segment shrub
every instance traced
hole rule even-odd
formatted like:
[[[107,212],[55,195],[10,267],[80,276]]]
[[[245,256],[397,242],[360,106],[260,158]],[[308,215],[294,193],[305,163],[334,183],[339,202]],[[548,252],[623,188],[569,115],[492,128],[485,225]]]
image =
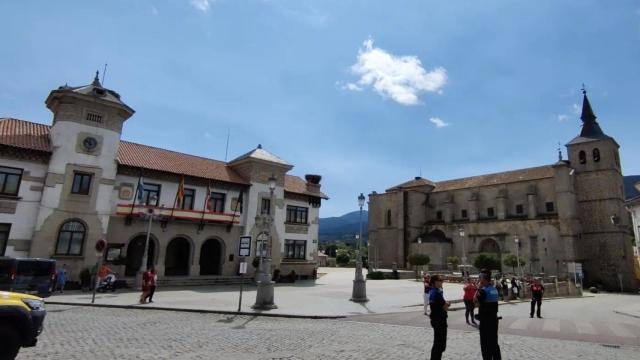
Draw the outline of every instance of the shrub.
[[[430,258],[428,255],[424,254],[413,254],[408,257],[408,262],[413,266],[421,266],[428,265],[430,262]]]
[[[338,265],[343,266],[348,264],[350,260],[350,257],[347,251],[340,249],[337,254],[336,257],[336,261]]]
[[[385,279],[385,276],[383,272],[379,271],[372,271],[374,272],[369,272],[367,275],[367,279],[376,280],[381,280]]]
[[[515,255],[511,254],[504,256],[504,264],[508,266],[512,267],[514,273],[517,270],[515,269],[518,265],[518,263],[521,267],[525,265],[525,263],[524,259],[520,258],[519,258]],[[519,259],[519,264],[518,262]]]
[[[479,269],[486,269],[488,270],[501,269],[501,262],[495,254],[489,253],[479,253],[474,260],[473,266]]]

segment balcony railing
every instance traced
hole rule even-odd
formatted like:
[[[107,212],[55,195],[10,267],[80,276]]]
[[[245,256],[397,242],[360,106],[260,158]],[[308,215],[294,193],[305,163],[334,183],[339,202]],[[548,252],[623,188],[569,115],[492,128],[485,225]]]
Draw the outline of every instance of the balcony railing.
[[[162,218],[183,220],[197,222],[215,222],[227,224],[240,224],[241,213],[225,213],[202,211],[194,210],[176,209],[161,207],[126,204],[118,204],[116,213],[120,216],[130,217],[139,217],[147,213],[149,208],[154,210],[154,215]]]

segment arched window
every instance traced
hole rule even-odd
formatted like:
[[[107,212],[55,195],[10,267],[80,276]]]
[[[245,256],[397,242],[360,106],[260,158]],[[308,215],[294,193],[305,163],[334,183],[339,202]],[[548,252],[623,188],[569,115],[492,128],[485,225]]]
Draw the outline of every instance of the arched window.
[[[56,255],[81,255],[82,253],[85,236],[86,232],[86,228],[84,224],[76,220],[72,220],[64,223],[61,227],[58,234],[56,249]]]
[[[585,151],[580,151],[579,154],[579,163],[581,164],[585,164],[586,162],[586,155]]]
[[[387,210],[387,218],[386,220],[387,226],[391,226],[391,210]]]
[[[598,148],[594,148],[592,152],[594,162],[599,162],[600,160],[600,152]]]

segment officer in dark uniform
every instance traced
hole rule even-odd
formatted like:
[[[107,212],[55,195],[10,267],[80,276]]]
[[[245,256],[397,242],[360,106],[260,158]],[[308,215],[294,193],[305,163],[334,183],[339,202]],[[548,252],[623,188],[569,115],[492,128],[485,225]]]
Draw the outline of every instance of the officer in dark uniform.
[[[531,305],[530,317],[533,318],[535,308],[537,303],[537,309],[536,314],[538,318],[542,318],[541,315],[541,305],[542,299],[544,292],[544,287],[541,283],[539,279],[534,279],[534,281],[530,288],[532,296]]]
[[[429,294],[430,318],[431,325],[434,330],[434,338],[430,360],[438,360],[442,358],[442,353],[446,350],[447,327],[447,312],[450,304],[444,300],[442,286],[442,279],[437,275],[431,276],[431,286]]]
[[[497,360],[501,359],[501,355],[500,348],[498,344],[498,305],[499,295],[498,291],[493,285],[491,281],[491,275],[489,271],[484,271],[479,274],[479,288],[476,294],[475,301],[479,307],[479,311],[478,318],[480,322],[479,331],[480,329],[480,339],[482,356],[483,360]]]

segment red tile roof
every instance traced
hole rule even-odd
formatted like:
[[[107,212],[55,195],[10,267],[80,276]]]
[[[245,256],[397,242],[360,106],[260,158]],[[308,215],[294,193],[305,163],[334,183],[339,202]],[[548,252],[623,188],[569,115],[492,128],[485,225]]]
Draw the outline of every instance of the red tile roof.
[[[478,187],[483,186],[487,186],[540,179],[553,177],[553,169],[551,165],[529,168],[497,173],[477,176],[437,182],[433,192],[438,192]]]
[[[242,184],[249,184],[249,182],[234,171],[223,162],[215,160],[172,151],[121,140],[116,160],[121,165],[158,171]],[[26,149],[51,152],[49,137],[51,126],[10,118],[0,118],[0,144]],[[297,176],[285,175],[285,191],[313,196],[319,195],[308,192],[306,188],[306,182]],[[325,194],[321,193],[321,197],[327,198]]]
[[[306,181],[297,176],[285,175],[285,191],[289,192],[294,193],[302,194],[316,197],[320,197],[324,199],[329,199],[327,195],[321,192],[319,194],[317,193],[309,192],[306,187]]]
[[[25,121],[12,118],[0,118],[0,144],[13,147],[38,151],[51,152],[49,138],[50,126],[42,124]]]

